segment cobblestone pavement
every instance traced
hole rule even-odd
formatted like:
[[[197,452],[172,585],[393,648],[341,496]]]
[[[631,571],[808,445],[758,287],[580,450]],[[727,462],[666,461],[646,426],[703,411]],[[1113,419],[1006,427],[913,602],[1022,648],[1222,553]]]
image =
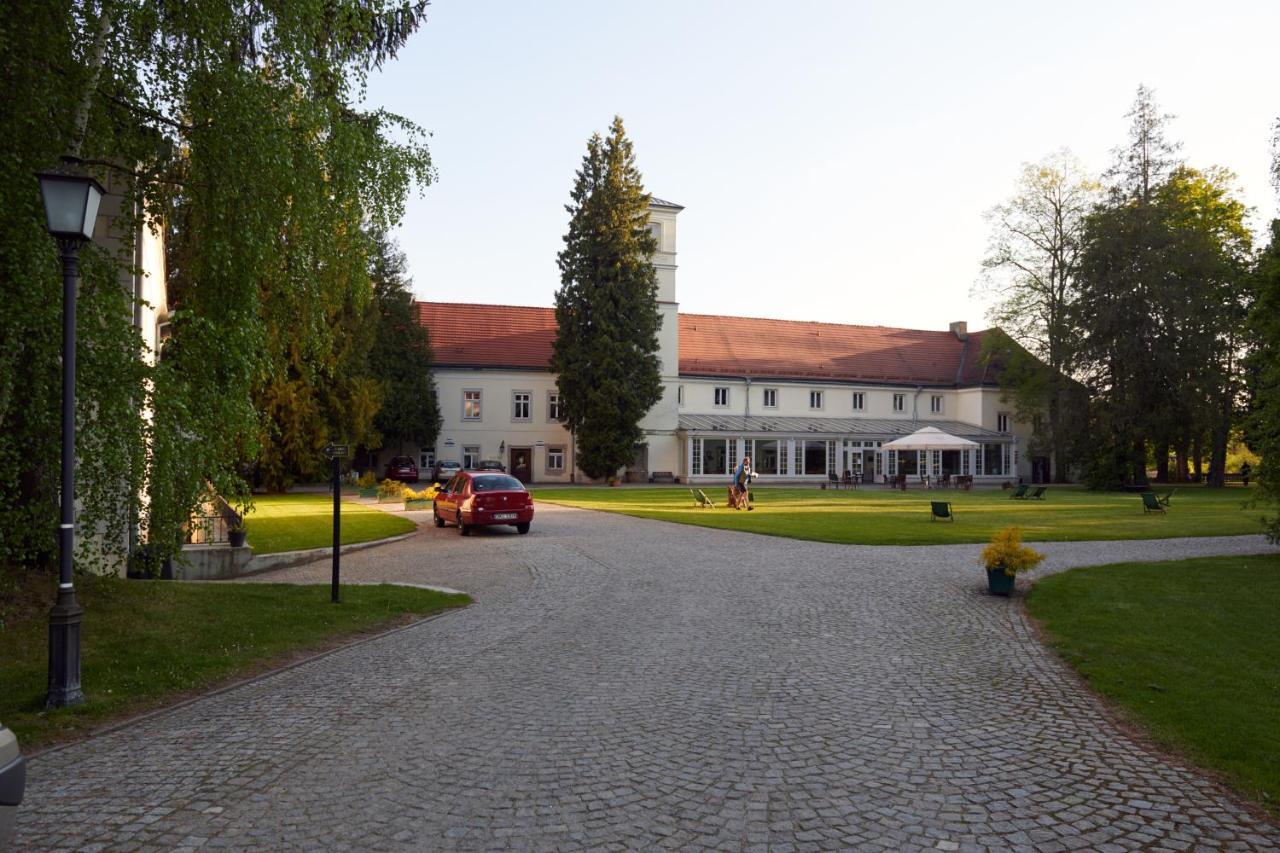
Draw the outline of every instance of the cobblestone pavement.
[[[689,848],[738,850],[911,849],[1242,849],[1280,846],[1280,829],[1252,818],[1206,779],[1143,748],[1111,724],[1081,684],[1032,637],[1017,602],[986,596],[974,546],[883,548],[839,546],[747,535],[543,506],[528,537],[499,531],[466,539],[435,529],[348,561],[352,575],[374,581],[378,563],[390,578],[468,588],[468,573],[481,584],[476,605],[34,759],[18,842],[29,847],[582,849]],[[1267,551],[1259,537],[1050,545],[1047,571],[1089,563]]]

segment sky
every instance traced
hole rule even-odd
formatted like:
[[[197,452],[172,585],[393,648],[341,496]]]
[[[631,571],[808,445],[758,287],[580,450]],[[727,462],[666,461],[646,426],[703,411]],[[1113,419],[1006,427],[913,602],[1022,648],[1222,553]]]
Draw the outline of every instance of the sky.
[[[975,289],[989,235],[984,213],[1011,195],[1021,166],[1066,146],[1091,170],[1101,174],[1128,133],[1127,113],[1140,83],[1152,88],[1189,165],[1231,168],[1259,231],[1277,212],[1269,177],[1271,128],[1280,115],[1279,0],[1244,2],[924,2],[651,0],[647,2],[432,0],[426,22],[396,59],[370,77],[365,104],[402,114],[427,129],[438,180],[412,197],[396,235],[407,255],[416,293],[423,300],[551,306],[560,280],[556,262],[569,217],[564,208],[589,136],[623,117],[648,192],[686,207],[678,218],[677,295],[681,311],[931,329],[959,320],[983,328],[990,300]]]

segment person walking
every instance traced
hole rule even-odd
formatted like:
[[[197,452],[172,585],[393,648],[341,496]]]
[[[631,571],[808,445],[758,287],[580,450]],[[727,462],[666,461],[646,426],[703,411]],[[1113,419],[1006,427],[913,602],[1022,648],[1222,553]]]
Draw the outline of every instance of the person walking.
[[[752,476],[750,456],[745,456],[735,470],[732,488],[734,495],[734,505],[736,509],[740,509],[745,505],[749,512],[755,508],[750,505],[750,496],[749,489]]]

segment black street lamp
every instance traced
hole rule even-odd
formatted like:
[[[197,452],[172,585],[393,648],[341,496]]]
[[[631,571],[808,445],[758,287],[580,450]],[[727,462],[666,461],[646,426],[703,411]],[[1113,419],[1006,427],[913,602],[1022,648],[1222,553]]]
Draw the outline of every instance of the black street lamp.
[[[60,170],[37,173],[46,215],[47,229],[57,242],[63,269],[62,422],[60,513],[60,576],[57,600],[50,614],[48,690],[45,708],[55,708],[83,703],[84,697],[81,687],[81,626],[83,611],[75,597],[72,569],[75,514],[75,404],[76,304],[79,273],[79,251],[83,243],[91,239],[104,189],[96,180],[80,172],[78,158],[64,157]]]

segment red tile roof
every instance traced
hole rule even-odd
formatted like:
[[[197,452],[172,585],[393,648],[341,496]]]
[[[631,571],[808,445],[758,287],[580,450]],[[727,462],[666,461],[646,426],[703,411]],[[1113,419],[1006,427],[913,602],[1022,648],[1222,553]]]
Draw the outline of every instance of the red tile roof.
[[[949,332],[681,313],[679,317],[679,373],[686,375],[715,375],[941,385],[972,385],[987,381],[986,371],[979,360],[982,332],[971,333],[965,343]],[[419,319],[429,328],[436,362],[439,366],[538,369],[547,369],[556,330],[553,308],[418,302]]]

